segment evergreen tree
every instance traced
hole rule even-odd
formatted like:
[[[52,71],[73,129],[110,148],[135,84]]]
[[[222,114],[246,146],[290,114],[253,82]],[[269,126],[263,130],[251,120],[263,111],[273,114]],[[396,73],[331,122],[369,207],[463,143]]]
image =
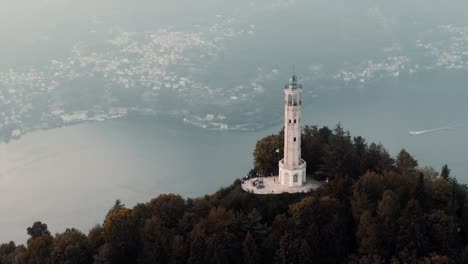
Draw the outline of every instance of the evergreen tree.
[[[450,174],[451,170],[449,169],[447,164],[445,164],[442,168],[441,173],[441,177],[446,180],[449,180],[450,178]]]
[[[404,149],[402,149],[399,154],[398,154],[396,163],[397,169],[403,176],[411,176],[415,175],[416,169],[418,165],[418,162]]]
[[[354,149],[349,132],[345,132],[343,128],[338,124],[329,139],[329,143],[322,158],[323,163],[322,170],[328,178],[332,179],[337,176],[344,176],[348,175],[354,178],[354,177],[358,176],[353,172],[353,163]]]
[[[355,155],[354,159],[355,159],[356,168],[355,169],[355,173],[360,176],[364,174],[367,170],[366,163],[368,147],[365,141],[365,139],[359,136],[360,137],[354,137],[353,141],[355,152],[354,150]]]
[[[260,240],[265,237],[267,231],[265,226],[262,222],[262,216],[255,207],[248,215],[242,214],[240,216],[240,222],[243,233],[249,233],[254,236],[256,240]]]

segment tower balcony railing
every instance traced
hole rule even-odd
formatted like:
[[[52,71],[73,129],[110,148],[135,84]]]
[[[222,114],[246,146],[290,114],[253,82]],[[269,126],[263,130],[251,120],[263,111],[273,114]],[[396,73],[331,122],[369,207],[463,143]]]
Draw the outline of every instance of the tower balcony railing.
[[[285,164],[284,163],[284,158],[279,161],[279,167],[283,169],[293,170],[294,169],[302,169],[306,167],[306,163],[302,158],[299,163],[300,164],[289,166]]]

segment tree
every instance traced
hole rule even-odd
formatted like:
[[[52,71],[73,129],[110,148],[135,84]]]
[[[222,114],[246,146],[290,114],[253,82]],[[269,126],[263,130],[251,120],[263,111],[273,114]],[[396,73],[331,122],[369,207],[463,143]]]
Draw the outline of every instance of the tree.
[[[326,176],[332,179],[337,176],[344,176],[348,175],[354,178],[358,177],[353,168],[354,149],[349,132],[344,130],[339,123],[333,133],[329,139],[329,143],[322,158],[323,163],[322,170]]]
[[[171,240],[174,236],[174,233],[164,223],[158,216],[154,216],[149,219],[147,219],[142,233],[142,251],[140,255],[140,263],[167,263],[172,249]]]
[[[419,204],[416,200],[412,199],[408,203],[405,209],[402,211],[397,223],[399,227],[396,244],[396,249],[401,258],[417,258],[424,256],[428,253],[429,233],[428,231],[427,220]]]
[[[117,199],[114,204],[112,208],[111,207],[111,211],[113,211],[125,208],[125,204],[122,203],[120,199]]]
[[[83,233],[77,230],[72,228],[73,229],[67,229],[64,233],[56,235],[51,253],[51,258],[54,263],[75,264],[86,263],[90,263],[91,259],[91,255],[87,238]]]
[[[284,263],[282,264],[291,263],[314,263],[314,259],[312,254],[313,250],[309,246],[306,240],[293,235],[292,233],[286,232],[284,236],[280,239],[280,245],[276,253],[277,258],[279,263]],[[317,263],[323,263],[322,261]]]
[[[398,198],[392,190],[386,190],[383,194],[381,199],[378,205],[377,212],[377,214],[382,223],[388,224],[393,223],[393,225],[398,217],[400,209],[399,199]]]
[[[397,158],[396,162],[397,170],[404,176],[411,176],[415,175],[416,169],[418,166],[418,162],[404,149],[402,149],[398,155]]]
[[[187,250],[184,238],[180,235],[177,235],[173,237],[171,245],[170,259],[169,263],[175,264],[180,263],[186,263],[187,258],[188,258],[187,254]]]
[[[278,260],[278,262],[283,264],[296,263],[300,263],[297,257],[297,252],[299,252],[300,248],[300,241],[294,237],[294,235],[288,232],[286,232],[282,238],[281,238],[279,243],[279,247],[276,253]]]
[[[394,246],[396,238],[397,226],[397,220],[399,216],[400,209],[400,205],[398,197],[396,196],[394,192],[390,190],[386,190],[383,195],[378,205],[377,210],[377,214],[379,221],[378,231],[379,249],[379,253],[386,258],[388,258],[392,256],[394,252]]]
[[[319,170],[326,167],[329,174],[334,169],[337,176],[321,187],[309,193],[268,196],[258,196],[243,191],[238,180],[228,187],[222,188],[214,194],[187,200],[175,194],[161,195],[147,203],[141,203],[128,210],[118,199],[106,216],[102,226],[98,225],[91,229],[87,236],[75,229],[69,229],[52,237],[45,223],[37,222],[27,229],[29,236],[27,247],[12,242],[0,245],[0,264],[61,263],[89,263],[93,261],[97,264],[126,263],[260,263],[360,263],[468,263],[468,248],[465,244],[468,240],[468,186],[460,183],[450,175],[448,167],[443,168],[441,174],[429,167],[418,168],[417,162],[403,149],[395,162],[382,145],[373,143],[368,146],[362,137],[351,138],[339,125],[333,132],[327,128],[305,127],[303,133],[303,142],[307,153],[302,157],[312,160],[316,175],[322,175]],[[337,161],[337,168],[332,168],[333,161]]]
[[[11,263],[20,264],[26,264],[28,259],[28,255],[26,247],[22,245],[20,245],[16,247],[14,254],[14,262]]]
[[[418,201],[420,205],[424,208],[426,208],[427,200],[426,202],[427,197],[426,194],[427,192],[425,182],[425,177],[423,173],[420,173],[418,177],[418,179],[413,192],[413,198]]]
[[[355,151],[354,150],[355,156],[354,158],[356,162],[356,173],[360,176],[364,174],[367,170],[366,165],[367,153],[368,147],[365,141],[365,139],[360,136],[353,138],[353,143]]]
[[[391,178],[392,174],[381,175],[374,172],[368,172],[363,176],[354,184],[351,202],[352,213],[355,221],[359,221],[361,214],[365,211],[375,212],[378,202],[381,198],[384,190],[388,188],[386,178]]]
[[[100,252],[101,257],[112,263],[134,263],[136,259],[137,249],[137,235],[134,217],[131,210],[126,208],[121,208],[110,212],[106,217],[103,229],[103,235],[107,246],[106,250]]]
[[[449,180],[450,178],[450,174],[451,170],[449,169],[447,164],[446,164],[442,167],[441,172],[441,177],[446,180]]]
[[[328,196],[323,197],[306,197],[299,202],[291,205],[289,212],[294,225],[291,229],[297,233],[297,239],[302,238],[307,242],[307,246],[311,248],[311,258],[314,262],[323,263],[336,263],[343,259],[347,250],[346,243],[348,232],[346,229],[346,219],[342,214],[343,210],[338,200]],[[320,236],[320,240],[315,239]]]
[[[53,239],[49,232],[46,224],[39,221],[33,224],[32,226],[27,228],[27,232],[30,237],[27,242],[28,250],[27,248],[28,258],[29,263],[47,263],[50,259],[50,254],[52,247]]]
[[[276,175],[278,174],[278,164],[279,160],[283,155],[284,133],[284,129],[280,133],[273,135],[268,136],[260,140],[256,144],[255,149],[253,154],[254,158],[254,165],[263,176]],[[279,152],[276,151],[279,149]]]
[[[249,233],[254,236],[256,240],[259,240],[265,236],[267,232],[265,226],[262,222],[262,217],[258,210],[254,208],[248,215],[242,214],[240,216],[240,222],[243,233]]]
[[[439,175],[439,173],[431,167],[430,166],[426,166],[424,167],[419,169],[420,171],[423,175],[424,179],[426,179],[432,181],[436,179]]]
[[[383,173],[385,171],[390,171],[394,170],[394,164],[395,162],[386,149],[380,144],[371,143],[367,150],[366,160],[365,165],[366,163],[366,170],[368,170],[379,173]]]
[[[286,232],[288,230],[294,227],[291,227],[287,216],[284,213],[276,215],[273,221],[268,230],[267,236],[261,245],[264,252],[276,252],[279,247],[279,242]],[[270,263],[274,262],[274,255],[263,255],[262,260],[266,263]]]
[[[234,234],[234,230],[237,226],[237,220],[234,214],[231,210],[227,210],[223,207],[220,206],[211,210],[207,217],[196,224],[191,233],[191,238],[203,237],[206,244],[206,254],[205,259],[207,263],[220,263],[231,262],[240,257],[237,253],[241,251],[241,243],[236,239],[236,235]]]
[[[433,207],[440,208],[446,208],[450,201],[452,201],[452,187],[450,183],[444,179],[442,178],[437,178],[432,184],[432,194],[431,196],[433,204]]]
[[[243,244],[243,251],[242,249],[243,255],[243,263],[249,264],[253,264],[258,263],[259,258],[258,257],[258,252],[257,246],[250,232],[248,232],[245,237],[242,246]]]
[[[154,199],[149,202],[147,206],[150,211],[152,216],[156,216],[161,222],[162,225],[169,227],[173,227],[177,226],[178,222],[182,217],[185,211],[185,202],[183,198],[179,195],[171,194],[163,194]]]
[[[317,180],[325,180],[321,177],[320,168],[323,166],[322,157],[324,153],[324,149],[327,144],[329,135],[327,134],[326,130],[322,130],[322,134],[316,126],[309,126],[305,125],[303,129],[302,135],[301,146],[302,151],[301,156],[307,163],[307,170],[309,173],[313,173]],[[332,131],[328,130],[330,133]]]
[[[431,213],[428,217],[429,232],[428,232],[430,239],[430,244],[431,250],[442,254],[451,257],[456,257],[456,251],[455,251],[457,239],[457,234],[456,225],[453,217],[448,215],[442,210],[438,210]]]
[[[188,259],[187,263],[192,264],[201,264],[205,263],[205,259],[206,245],[203,238],[200,236],[193,239],[192,240],[190,247],[190,255]]]
[[[15,259],[16,244],[12,241],[8,242],[10,243],[1,244],[0,247],[0,263],[5,264],[13,264]]]
[[[369,211],[365,211],[361,216],[360,219],[357,234],[356,236],[359,242],[359,253],[365,255],[372,255],[377,253],[378,249],[377,247],[378,243],[378,231],[376,222]]]
[[[95,225],[89,232],[87,237],[88,239],[88,243],[91,254],[94,255],[98,253],[99,249],[105,242],[104,236],[103,233],[103,229],[101,225]]]
[[[38,221],[34,223],[33,224],[32,226],[27,228],[27,232],[30,237],[30,239],[34,239],[43,236],[50,235],[50,232],[49,232],[46,224],[39,221]]]
[[[50,262],[50,256],[53,244],[53,240],[52,236],[48,235],[43,235],[32,239],[28,240],[27,245],[28,259],[29,263],[37,264],[48,263]]]

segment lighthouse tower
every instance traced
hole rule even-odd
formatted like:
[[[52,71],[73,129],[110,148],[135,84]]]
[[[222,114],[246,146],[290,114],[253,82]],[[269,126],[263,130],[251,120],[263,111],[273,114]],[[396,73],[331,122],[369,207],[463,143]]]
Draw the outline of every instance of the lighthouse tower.
[[[302,87],[298,82],[297,77],[293,74],[285,88],[284,92],[285,94],[285,114],[284,137],[284,157],[279,162],[279,181],[281,185],[289,186],[292,187],[301,186],[306,183],[306,162],[301,157],[301,103]]]

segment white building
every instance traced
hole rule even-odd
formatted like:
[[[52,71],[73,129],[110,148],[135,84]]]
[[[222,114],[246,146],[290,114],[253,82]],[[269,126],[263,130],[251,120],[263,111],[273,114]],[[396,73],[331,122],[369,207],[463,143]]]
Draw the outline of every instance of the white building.
[[[285,114],[284,137],[284,158],[279,161],[279,181],[281,185],[292,187],[301,186],[306,183],[306,162],[301,157],[301,104],[302,86],[297,82],[297,78],[294,74],[285,87]]]

